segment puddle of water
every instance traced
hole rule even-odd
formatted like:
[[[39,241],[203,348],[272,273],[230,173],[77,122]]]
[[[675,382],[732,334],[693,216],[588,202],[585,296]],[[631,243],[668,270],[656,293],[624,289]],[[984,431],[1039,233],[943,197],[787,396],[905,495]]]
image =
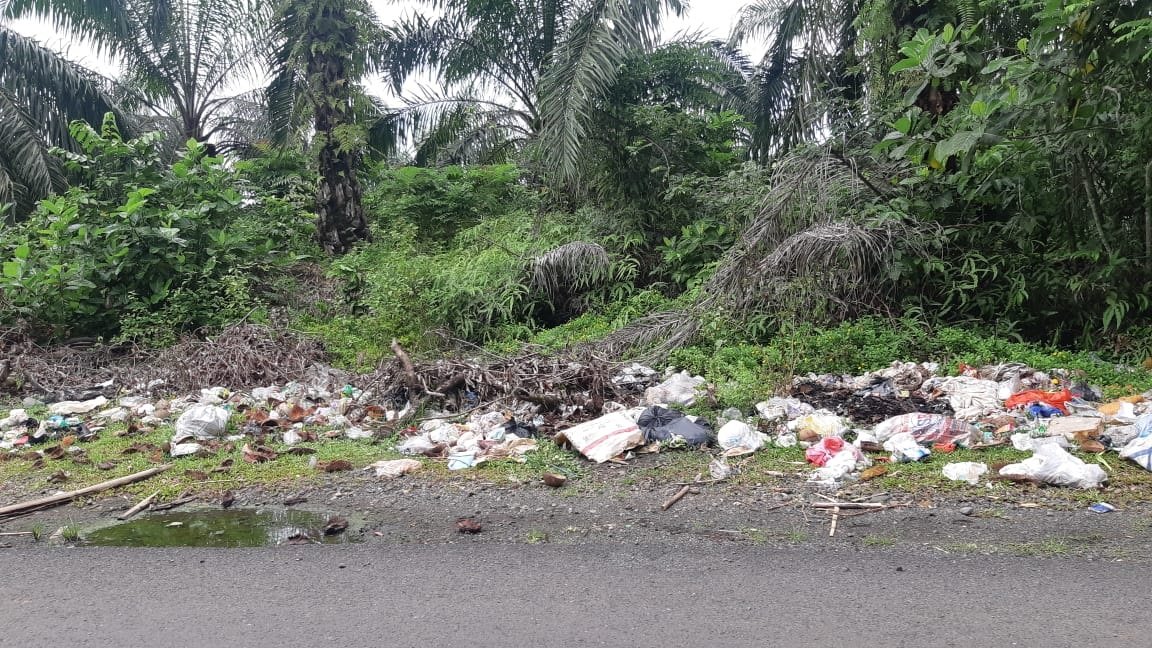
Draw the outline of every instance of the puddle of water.
[[[85,544],[100,546],[164,547],[185,546],[208,547],[253,547],[286,544],[293,535],[305,534],[314,541],[329,544],[344,543],[354,541],[350,532],[324,537],[322,530],[329,516],[313,512],[291,509],[234,509],[173,512],[146,516],[94,530],[84,535]]]

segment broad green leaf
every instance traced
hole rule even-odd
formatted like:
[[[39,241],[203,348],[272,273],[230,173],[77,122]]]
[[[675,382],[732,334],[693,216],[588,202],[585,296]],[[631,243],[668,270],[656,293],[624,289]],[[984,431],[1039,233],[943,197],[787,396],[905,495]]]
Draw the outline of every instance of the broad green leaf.
[[[3,263],[3,276],[10,278],[18,278],[21,273],[21,265],[19,262],[9,261]]]

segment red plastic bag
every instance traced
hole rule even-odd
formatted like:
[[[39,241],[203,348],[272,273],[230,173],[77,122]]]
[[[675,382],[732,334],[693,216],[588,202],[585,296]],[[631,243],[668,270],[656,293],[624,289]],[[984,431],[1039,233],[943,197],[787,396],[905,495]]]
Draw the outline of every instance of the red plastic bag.
[[[1066,403],[1075,396],[1066,388],[1056,392],[1049,392],[1041,390],[1027,390],[1013,395],[1006,400],[1005,407],[1008,409],[1033,403],[1042,403],[1058,409],[1064,414],[1068,414]]]
[[[822,439],[817,443],[806,449],[805,454],[807,461],[817,466],[824,466],[826,462],[843,449],[845,444],[842,438],[836,437],[827,437]]]

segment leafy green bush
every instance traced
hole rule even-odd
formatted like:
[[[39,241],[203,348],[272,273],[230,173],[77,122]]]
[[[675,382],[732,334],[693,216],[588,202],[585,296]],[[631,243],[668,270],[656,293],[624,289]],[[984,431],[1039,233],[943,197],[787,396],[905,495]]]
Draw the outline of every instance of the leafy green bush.
[[[72,123],[71,132],[84,151],[79,154],[58,151],[76,182],[66,193],[43,200],[30,218],[9,229],[0,245],[3,268],[0,285],[11,305],[0,318],[24,318],[50,337],[77,335],[121,336],[161,344],[174,341],[180,331],[219,326],[249,314],[258,304],[251,289],[255,275],[275,261],[280,223],[262,223],[256,204],[246,205],[245,187],[218,159],[207,156],[203,145],[190,140],[176,162],[168,166],[160,154],[158,133],[123,141],[110,114],[99,131],[82,122]]]
[[[483,219],[530,207],[534,197],[520,181],[520,171],[515,165],[492,165],[494,166],[429,168],[412,167],[386,168],[379,170],[364,198],[369,212],[383,226],[406,222],[416,226],[419,240],[424,243],[444,243],[452,240],[456,233],[476,225]]]

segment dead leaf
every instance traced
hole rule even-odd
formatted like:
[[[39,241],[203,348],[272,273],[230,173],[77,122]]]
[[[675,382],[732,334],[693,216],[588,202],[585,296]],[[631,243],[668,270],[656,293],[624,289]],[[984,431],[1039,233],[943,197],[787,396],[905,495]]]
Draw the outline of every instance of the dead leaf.
[[[860,476],[860,481],[868,481],[884,475],[888,473],[889,467],[885,465],[875,465],[863,471]]]
[[[336,459],[329,461],[318,461],[316,464],[316,469],[325,472],[332,472],[349,471],[353,469],[353,464],[349,461],[341,459]]]
[[[104,471],[113,469],[117,464],[114,462],[109,461],[105,461],[98,464],[96,466],[98,469]]]
[[[226,490],[221,499],[221,504],[222,508],[226,509],[231,507],[235,500],[235,494],[230,490]]]
[[[246,443],[242,449],[243,457],[244,461],[248,463],[256,464],[274,460],[278,457],[278,454],[265,446],[257,446],[253,447]]]
[[[60,447],[65,448],[69,447],[76,442],[76,437],[73,435],[66,435],[61,439],[60,443]]]
[[[263,423],[269,419],[269,414],[266,410],[260,409],[250,409],[244,414],[247,421],[258,425]]]
[[[220,465],[210,470],[210,472],[215,473],[224,473],[229,472],[234,464],[234,461],[231,457],[222,461]]]
[[[477,534],[481,532],[482,528],[481,524],[473,518],[464,517],[458,519],[456,522],[457,532],[465,534]]]
[[[323,535],[335,535],[344,532],[349,526],[347,519],[341,516],[331,516],[328,520],[323,529]]]
[[[63,458],[67,453],[61,446],[51,446],[43,449],[43,456],[51,459],[58,460]]]
[[[1091,439],[1083,441],[1080,445],[1080,451],[1088,453],[1101,453],[1106,451],[1106,448],[1103,443],[1097,440]]]
[[[60,483],[66,481],[70,477],[69,473],[62,470],[58,470],[58,471],[49,476],[47,480],[50,483]]]
[[[299,446],[293,446],[286,451],[285,454],[292,455],[311,455],[316,453],[316,449],[314,448]]]
[[[198,481],[204,481],[208,480],[209,476],[206,472],[199,470],[187,470],[184,472],[184,476],[191,480]]]
[[[556,488],[563,486],[566,482],[567,478],[565,476],[553,473],[546,473],[542,475],[542,482],[551,487]]]

